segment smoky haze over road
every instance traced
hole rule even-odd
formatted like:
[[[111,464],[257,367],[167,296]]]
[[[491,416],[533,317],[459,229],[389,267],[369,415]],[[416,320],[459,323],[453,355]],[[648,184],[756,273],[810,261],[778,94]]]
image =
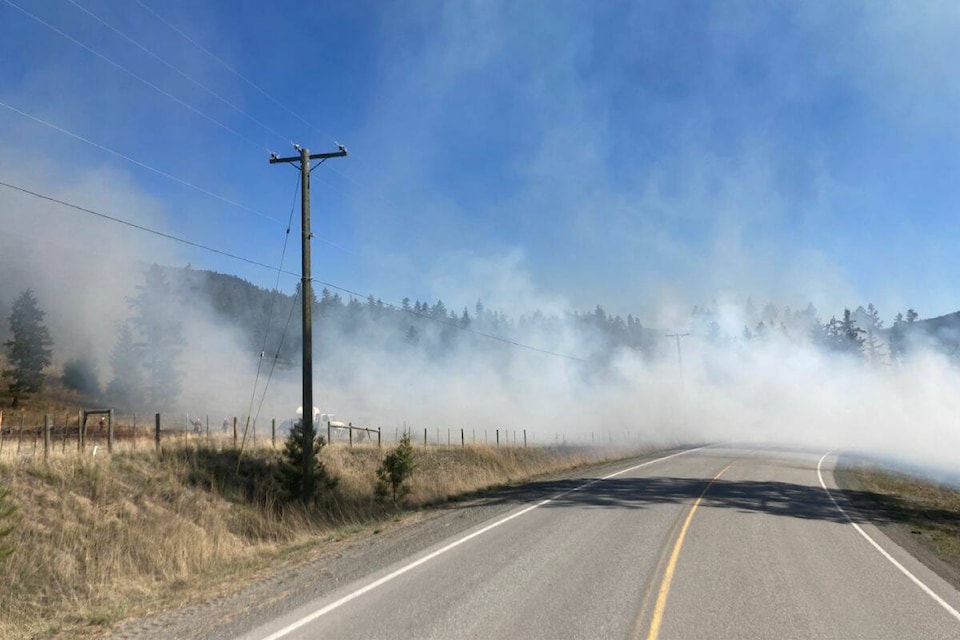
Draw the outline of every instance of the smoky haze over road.
[[[483,507],[489,517],[471,522],[467,508],[452,508],[436,522],[450,534],[402,557],[388,560],[359,577],[315,568],[318,585],[244,620],[219,628],[219,634],[251,640],[290,638],[856,638],[956,638],[960,632],[960,593],[884,536],[860,514],[838,509],[846,503],[832,481],[833,455],[784,449],[718,446],[607,468],[593,476],[529,485],[499,493]],[[821,485],[817,466],[822,462],[824,482],[830,493]],[[869,535],[889,556],[872,546]],[[365,553],[377,554],[374,544]]]

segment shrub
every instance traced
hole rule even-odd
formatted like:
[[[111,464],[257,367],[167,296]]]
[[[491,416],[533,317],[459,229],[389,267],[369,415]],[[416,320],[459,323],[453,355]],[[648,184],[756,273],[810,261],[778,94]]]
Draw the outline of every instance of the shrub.
[[[416,468],[414,452],[408,433],[403,436],[394,450],[387,454],[380,466],[376,471],[377,481],[375,488],[375,493],[378,499],[384,500],[389,492],[394,503],[403,498],[409,492],[409,488],[404,482],[413,475]]]

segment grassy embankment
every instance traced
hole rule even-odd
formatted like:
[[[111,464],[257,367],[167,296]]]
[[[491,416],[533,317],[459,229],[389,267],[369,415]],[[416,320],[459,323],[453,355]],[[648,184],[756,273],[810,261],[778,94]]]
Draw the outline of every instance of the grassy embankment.
[[[76,453],[72,446],[63,454],[57,446],[46,464],[39,455],[17,455],[8,442],[0,456],[0,483],[19,507],[19,524],[9,540],[17,549],[0,567],[0,638],[98,635],[123,618],[185,603],[273,566],[302,557],[302,552],[370,523],[396,517],[397,511],[374,501],[375,470],[389,447],[378,450],[375,445],[326,447],[321,457],[340,483],[320,514],[309,514],[297,508],[279,509],[271,497],[270,478],[278,453],[262,447],[243,458],[238,476],[236,453],[223,441],[200,438],[166,444],[162,461],[142,443],[136,452],[121,443],[113,456]],[[411,481],[407,509],[435,504],[473,491],[599,461],[605,453],[568,449],[471,446],[416,448],[417,470]]]
[[[878,525],[894,541],[905,548],[956,587],[960,589],[960,489],[913,475],[867,463],[845,461],[834,474],[837,482],[861,514]]]

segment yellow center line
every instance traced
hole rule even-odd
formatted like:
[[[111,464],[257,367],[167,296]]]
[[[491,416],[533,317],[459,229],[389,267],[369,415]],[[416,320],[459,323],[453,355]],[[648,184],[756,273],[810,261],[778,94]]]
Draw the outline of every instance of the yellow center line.
[[[681,529],[670,556],[659,591],[646,640],[657,640],[659,634],[665,608],[677,562],[687,531],[694,514],[708,491],[712,485],[734,463],[731,463],[722,469],[706,486],[691,508]]]

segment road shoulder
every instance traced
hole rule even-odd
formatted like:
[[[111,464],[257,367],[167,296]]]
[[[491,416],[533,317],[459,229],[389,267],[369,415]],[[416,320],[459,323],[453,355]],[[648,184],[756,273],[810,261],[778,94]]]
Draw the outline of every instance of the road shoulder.
[[[871,522],[887,537],[955,588],[960,589],[960,490],[935,485],[927,481],[847,459],[841,458],[833,472],[835,483],[842,490],[844,499],[859,516]]]

